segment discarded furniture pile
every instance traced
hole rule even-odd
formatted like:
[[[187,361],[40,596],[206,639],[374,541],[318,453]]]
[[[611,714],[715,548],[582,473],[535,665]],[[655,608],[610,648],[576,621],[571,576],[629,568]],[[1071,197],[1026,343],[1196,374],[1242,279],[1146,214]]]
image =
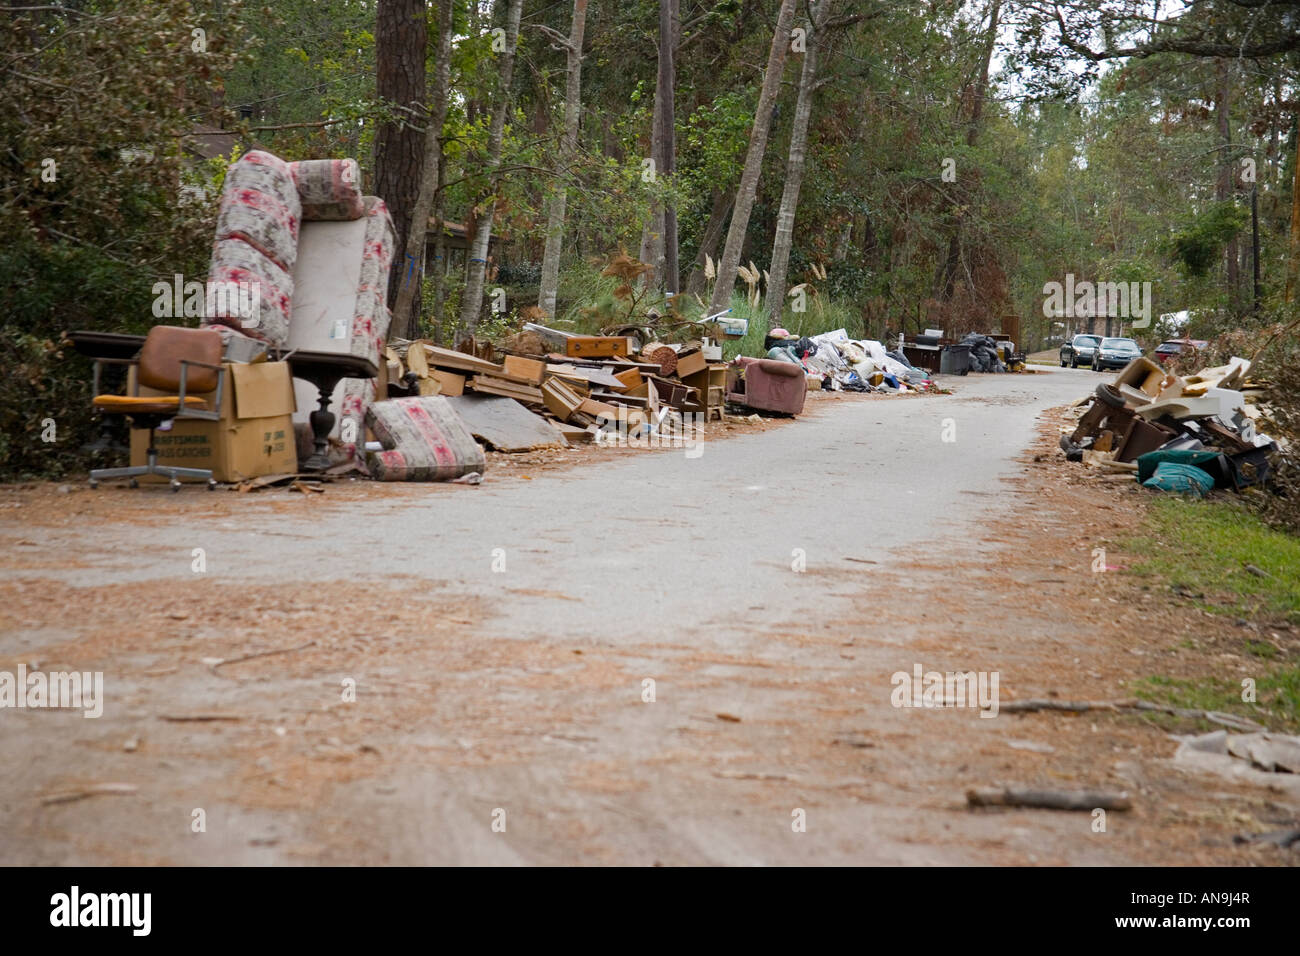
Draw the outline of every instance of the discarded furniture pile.
[[[1016,351],[1010,336],[1002,333],[993,334],[969,333],[958,342],[945,336],[943,330],[927,328],[926,333],[900,336],[900,350],[907,361],[916,366],[940,374],[965,375],[972,371],[991,373],[1023,370],[1027,356]]]
[[[929,390],[933,385],[930,372],[911,363],[901,350],[887,351],[881,342],[870,340],[852,340],[843,328],[811,337],[798,338],[782,329],[772,330],[766,339],[767,361],[785,362],[803,368],[809,390],[873,392],[894,394]]]
[[[680,435],[709,423],[723,421],[725,402],[733,400],[736,370],[721,362],[721,348],[706,341],[671,344],[651,342],[636,350],[637,340],[626,336],[588,336],[568,334],[530,323],[503,345],[501,362],[437,346],[427,341],[393,340],[385,350],[384,384],[389,398],[442,396],[465,422],[470,432],[491,450],[514,452],[636,435]],[[799,374],[799,407],[772,409],[797,413],[802,407],[804,380]]]
[[[336,464],[358,461],[363,449],[358,444],[390,319],[385,303],[394,239],[392,220],[382,199],[361,195],[359,166],[351,159],[287,162],[263,151],[251,151],[229,167],[224,180],[207,283],[175,281],[174,311],[156,314],[200,315],[203,334],[160,335],[152,350],[143,336],[69,335],[79,351],[96,361],[96,393],[102,364],[129,365],[126,402],[97,395],[94,405],[104,413],[124,415],[131,423],[131,474],[100,471],[99,478],[169,479],[174,490],[182,479],[226,483],[297,470],[322,471]],[[176,406],[180,413],[166,418],[157,409]],[[311,453],[299,456],[299,438]],[[163,298],[172,293],[163,282]]]
[[[291,162],[254,150],[231,165],[225,174],[207,284],[187,282],[204,301],[191,311],[189,299],[179,314],[201,318],[199,330],[159,326],[146,337],[72,333],[77,350],[96,360],[95,406],[102,414],[124,416],[132,426],[130,469],[99,469],[97,477],[186,481],[264,486],[283,476],[359,473],[387,481],[481,481],[486,449],[507,452],[641,438],[690,440],[712,422],[723,422],[728,404],[785,416],[799,415],[809,390],[903,393],[929,390],[931,375],[876,341],[852,340],[843,329],[804,339],[779,330],[769,337],[766,357],[722,361],[722,347],[706,336],[736,337],[736,329],[719,320],[716,332],[699,326],[685,342],[643,341],[635,335],[579,335],[529,323],[501,347],[461,352],[423,341],[390,340],[387,296],[396,235],[383,199],[361,195],[359,166],[352,158]],[[99,395],[100,366],[107,363],[129,366],[126,396]],[[183,277],[177,276],[174,300],[180,305]]]
[[[1203,369],[1189,376],[1176,376],[1147,357],[1138,357],[1109,382],[1100,384],[1093,394],[1077,402],[1069,411],[1074,425],[1063,428],[1060,444],[1068,459],[1081,462],[1098,471],[1132,476],[1146,487],[1201,496],[1216,488],[1239,490],[1267,484],[1271,455],[1279,449],[1278,443],[1258,430],[1258,423],[1266,419],[1266,410],[1261,407],[1266,387],[1249,379],[1251,362],[1235,357],[1227,365]]]

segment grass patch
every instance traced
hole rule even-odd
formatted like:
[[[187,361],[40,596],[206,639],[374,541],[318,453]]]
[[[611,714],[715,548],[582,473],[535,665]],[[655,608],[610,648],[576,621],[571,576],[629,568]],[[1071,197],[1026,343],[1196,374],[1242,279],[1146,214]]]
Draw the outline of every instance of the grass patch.
[[[1252,619],[1284,620],[1300,625],[1300,538],[1270,528],[1238,503],[1220,500],[1200,501],[1166,497],[1153,499],[1144,533],[1122,543],[1125,550],[1139,558],[1130,571],[1134,574],[1192,597],[1207,611]],[[1264,574],[1253,573],[1246,568],[1252,566]]]
[[[1242,701],[1244,689],[1241,682],[1219,677],[1175,678],[1164,676],[1151,676],[1134,682],[1134,696],[1153,702],[1177,707],[1221,712],[1247,718],[1276,731],[1295,733],[1300,730],[1300,665],[1263,670],[1255,678],[1255,702]],[[1148,715],[1169,726],[1185,725],[1186,721],[1172,716]],[[1199,729],[1205,731],[1222,728],[1208,721],[1198,721]]]
[[[1129,572],[1153,586],[1163,586],[1189,598],[1207,612],[1249,620],[1266,628],[1270,622],[1300,623],[1300,538],[1270,528],[1239,502],[1220,500],[1201,501],[1167,497],[1152,499],[1144,529],[1121,546],[1137,558]],[[1293,637],[1280,644],[1257,632],[1255,636],[1212,641],[1249,662],[1241,677],[1214,675],[1188,677],[1150,676],[1135,682],[1134,691],[1141,698],[1178,707],[1226,712],[1249,718],[1275,730],[1300,732],[1300,665]],[[1254,681],[1255,702],[1242,701],[1245,677]],[[1207,721],[1202,729],[1216,729]],[[1251,573],[1247,565],[1263,573]]]

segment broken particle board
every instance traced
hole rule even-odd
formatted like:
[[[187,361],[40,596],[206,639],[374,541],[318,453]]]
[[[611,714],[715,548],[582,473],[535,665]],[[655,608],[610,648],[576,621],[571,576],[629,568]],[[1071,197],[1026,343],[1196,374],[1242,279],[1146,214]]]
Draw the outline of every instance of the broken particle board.
[[[503,452],[519,452],[546,447],[567,447],[567,440],[550,422],[531,412],[513,398],[484,394],[467,394],[446,399],[461,417],[472,435],[494,449]]]
[[[483,374],[478,374],[471,379],[471,385],[474,391],[499,395],[528,403],[541,404],[543,400],[542,392],[538,388],[509,380]]]
[[[468,354],[423,343],[412,343],[411,349],[421,346],[428,365],[462,372],[479,373],[491,375],[501,375],[504,370],[502,366]]]

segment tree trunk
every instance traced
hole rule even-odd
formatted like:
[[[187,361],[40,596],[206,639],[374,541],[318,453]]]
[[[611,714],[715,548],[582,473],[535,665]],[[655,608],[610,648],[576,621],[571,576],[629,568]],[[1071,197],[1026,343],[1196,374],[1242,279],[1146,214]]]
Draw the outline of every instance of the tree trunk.
[[[782,323],[788,268],[793,239],[793,230],[806,162],[807,136],[815,90],[820,40],[830,8],[830,0],[815,0],[811,13],[812,18],[806,43],[792,127],[786,177],[778,217],[770,267],[767,293],[770,317],[769,328],[779,327]]]
[[[665,226],[663,206],[657,200],[652,202],[649,213],[649,218],[643,229],[639,255],[640,261],[651,266],[653,270],[642,278],[646,287],[661,282],[664,271],[664,232]],[[653,111],[650,157],[655,165],[655,171],[657,177],[662,149],[662,127],[663,115],[659,106],[656,91],[656,101]]]
[[[984,100],[987,90],[991,60],[996,44],[1002,0],[991,0],[989,24],[980,72],[974,92],[967,134],[967,146],[972,149],[978,140]],[[942,269],[942,278],[940,284],[940,296],[943,301],[951,301],[955,291],[955,284],[961,261],[961,234],[963,219],[960,209],[954,211],[954,221],[947,256]]]
[[[671,184],[675,173],[675,112],[674,107],[675,85],[675,51],[677,40],[678,0],[660,0],[660,27],[656,106],[660,116],[660,140],[657,160],[661,172]],[[663,213],[664,220],[663,239],[664,250],[663,285],[666,292],[676,294],[680,288],[676,208],[670,200],[665,202]]]
[[[499,91],[490,126],[485,171],[491,176],[489,194],[484,201],[484,209],[477,221],[467,264],[467,277],[461,305],[459,328],[471,334],[477,326],[482,305],[486,268],[498,186],[497,172],[502,152],[505,121],[511,101],[514,64],[523,0],[510,0],[507,16],[505,47],[502,58]]]
[[[1234,200],[1234,166],[1231,153],[1230,94],[1230,73],[1228,61],[1221,59],[1217,61],[1218,89],[1216,99],[1216,118],[1222,153],[1219,173],[1216,185],[1216,199],[1221,202],[1230,202]],[[1240,297],[1239,240],[1234,236],[1227,243],[1224,254],[1229,306],[1235,316],[1240,314],[1239,303]]]
[[[443,151],[443,144],[440,139],[437,145],[438,153],[437,183],[432,216],[435,231],[434,248],[434,262],[432,284],[433,306],[434,311],[432,335],[434,342],[442,345],[446,340],[446,284],[447,264],[446,231],[444,222],[446,169],[445,155]]]
[[[427,138],[416,128],[425,117],[426,74],[425,67],[427,32],[425,3],[421,0],[379,0],[376,16],[376,52],[377,96],[398,111],[398,119],[381,124],[376,132],[374,151],[374,190],[387,203],[394,225],[397,250],[407,250],[413,209],[420,191]],[[399,294],[407,281],[408,259],[395,263],[400,282],[389,284],[386,305],[395,312]],[[418,288],[422,258],[417,257],[409,282]],[[418,297],[411,322],[418,322]],[[400,320],[395,326],[404,330],[408,324]]]
[[[554,318],[557,298],[560,262],[563,244],[567,198],[567,180],[576,157],[580,124],[582,49],[588,0],[574,0],[571,30],[566,47],[566,81],[565,126],[563,133],[554,189],[548,205],[547,228],[541,273],[538,307],[549,317]]]
[[[758,185],[772,114],[779,91],[789,45],[796,0],[782,0],[745,161],[711,303],[710,312],[717,313],[728,307],[735,282],[746,232]]]
[[[428,222],[441,174],[441,136],[448,109],[447,99],[450,71],[450,62],[453,32],[452,0],[438,0],[438,46],[436,54],[434,86],[423,139],[423,165],[414,202],[410,210],[408,232],[398,235],[397,249],[403,250],[399,275],[403,277],[391,298],[393,315],[390,330],[403,329],[406,337],[411,339],[420,338],[421,279],[426,259],[426,245]],[[416,264],[408,281],[405,265],[408,261]],[[434,320],[441,322],[441,313]]]
[[[734,189],[719,190],[715,188],[712,192],[712,204],[709,218],[704,229],[692,272],[687,287],[687,293],[698,294],[704,290],[706,281],[704,274],[706,263],[706,256],[712,257],[718,243],[722,237],[728,214],[734,201]]]

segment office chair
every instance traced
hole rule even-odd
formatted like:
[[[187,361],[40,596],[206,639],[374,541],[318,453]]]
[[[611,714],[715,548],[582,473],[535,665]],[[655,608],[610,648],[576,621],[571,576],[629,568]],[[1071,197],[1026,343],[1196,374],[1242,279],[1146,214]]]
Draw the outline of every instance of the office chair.
[[[156,326],[147,335],[138,356],[133,359],[101,359],[97,361],[96,382],[99,362],[136,365],[134,395],[97,395],[93,400],[94,407],[106,415],[120,415],[127,418],[132,429],[149,429],[147,465],[91,470],[89,483],[92,490],[104,479],[129,478],[131,487],[138,487],[137,476],[157,475],[169,478],[172,492],[180,490],[180,477],[207,479],[209,491],[217,487],[212,471],[204,469],[159,466],[154,433],[164,423],[174,419],[200,419],[216,421],[220,418],[224,373],[221,363],[222,341],[217,330]],[[208,411],[206,401],[187,392],[207,393],[215,391],[213,409]],[[164,394],[148,396],[138,396],[140,385]]]

